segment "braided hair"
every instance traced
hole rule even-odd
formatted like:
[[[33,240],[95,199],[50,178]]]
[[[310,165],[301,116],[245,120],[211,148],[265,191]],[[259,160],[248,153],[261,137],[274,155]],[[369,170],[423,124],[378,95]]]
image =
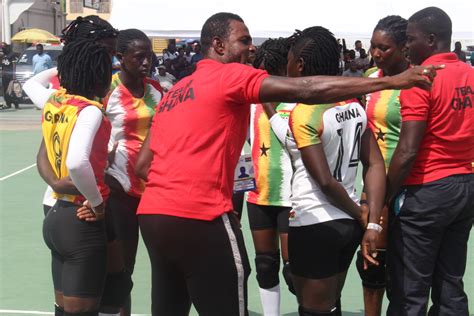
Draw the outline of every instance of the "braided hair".
[[[262,63],[263,63],[264,68],[269,74],[274,75],[280,75],[286,73],[287,58],[289,47],[288,43],[288,39],[284,38],[280,38],[276,39],[269,39],[264,42],[260,47],[258,47],[255,55],[255,59],[253,63],[253,68],[259,68]]]
[[[67,27],[62,30],[62,42],[66,45],[76,40],[81,39],[87,39],[95,41],[107,38],[116,38],[119,33],[118,30],[113,28],[111,24],[106,21],[95,15],[91,15],[84,17],[80,16],[70,23]]]
[[[304,61],[304,65],[302,73],[303,76],[318,75],[337,75],[339,72],[339,46],[333,34],[326,28],[320,26],[308,27],[302,31],[296,30],[294,34],[289,38],[290,45],[290,50],[296,59],[300,58]]]
[[[374,31],[381,31],[385,32],[391,36],[394,41],[398,46],[406,44],[407,37],[406,32],[408,21],[400,16],[396,15],[391,15],[386,17],[379,20],[375,28],[374,27]]]
[[[94,42],[87,39],[78,39],[66,45],[58,58],[58,72],[61,86],[65,88],[67,93],[87,97],[94,97],[102,87],[105,92],[110,85],[111,79],[112,67],[111,58],[106,48]]]
[[[140,30],[136,29],[125,29],[127,30],[122,30],[118,35],[117,53],[125,54],[126,53],[128,49],[130,44],[134,41],[143,41],[150,44],[151,47],[151,42],[150,40],[145,33]]]

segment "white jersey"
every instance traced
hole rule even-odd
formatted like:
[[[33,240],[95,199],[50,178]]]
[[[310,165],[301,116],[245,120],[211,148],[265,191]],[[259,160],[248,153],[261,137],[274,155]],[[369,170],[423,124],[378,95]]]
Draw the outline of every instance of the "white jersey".
[[[361,139],[367,125],[366,112],[356,100],[334,104],[311,105],[299,104],[294,108],[290,118],[290,126],[291,132],[287,137],[286,145],[291,157],[294,170],[292,182],[292,202],[293,212],[290,218],[290,226],[304,226],[339,219],[353,219],[350,215],[331,204],[316,182],[307,171],[303,163],[299,149],[322,143],[330,170],[334,177],[345,189],[350,197],[358,204],[358,199],[354,187],[360,155]]]

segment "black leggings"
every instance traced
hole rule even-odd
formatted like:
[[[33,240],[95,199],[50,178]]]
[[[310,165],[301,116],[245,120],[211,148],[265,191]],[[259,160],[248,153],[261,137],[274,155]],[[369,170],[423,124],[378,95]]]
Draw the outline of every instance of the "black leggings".
[[[141,232],[149,254],[152,268],[152,316],[175,316],[188,315],[192,302],[200,316],[239,316],[248,315],[247,306],[247,280],[250,273],[250,267],[239,223],[234,215],[226,213],[212,221],[205,221],[162,215],[139,215],[138,219]]]
[[[79,207],[72,203],[58,200],[54,206],[50,209],[44,220],[43,227],[43,236],[46,244],[51,251],[52,257],[52,270],[54,287],[56,291],[63,292],[64,296],[87,298],[98,298],[101,296],[106,274],[107,251],[106,246],[107,242],[104,221],[94,222],[87,222],[79,220],[76,216],[76,211]]]

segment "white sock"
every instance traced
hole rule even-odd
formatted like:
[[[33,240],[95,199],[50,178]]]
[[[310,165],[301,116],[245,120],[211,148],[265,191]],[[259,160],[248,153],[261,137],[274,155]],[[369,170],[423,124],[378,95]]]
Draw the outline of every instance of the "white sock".
[[[280,288],[279,284],[274,287],[269,289],[265,289],[259,288],[261,302],[263,310],[263,316],[280,316]]]
[[[120,311],[119,313],[105,313],[99,312],[98,316],[118,316],[120,315]]]

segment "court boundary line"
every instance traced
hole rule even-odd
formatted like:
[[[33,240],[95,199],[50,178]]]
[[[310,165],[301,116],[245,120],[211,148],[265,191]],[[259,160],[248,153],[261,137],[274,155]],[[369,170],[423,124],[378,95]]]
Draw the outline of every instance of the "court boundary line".
[[[7,313],[14,314],[20,314],[39,315],[54,315],[54,312],[46,312],[38,311],[20,310],[12,310],[0,309],[0,314],[9,314]],[[148,316],[151,314],[130,314],[133,316]]]
[[[0,181],[3,181],[9,178],[19,174],[36,166],[36,163],[33,164],[29,166],[12,173],[1,178],[0,177]]]

